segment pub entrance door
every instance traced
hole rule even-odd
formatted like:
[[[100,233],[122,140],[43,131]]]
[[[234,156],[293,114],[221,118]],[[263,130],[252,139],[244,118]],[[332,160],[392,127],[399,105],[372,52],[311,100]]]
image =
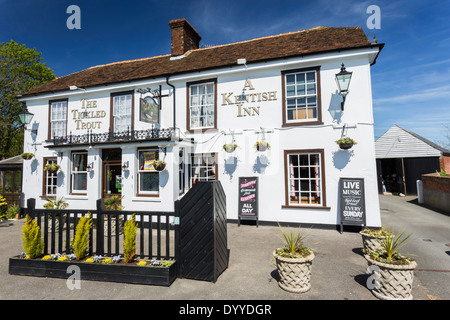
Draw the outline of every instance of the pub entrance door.
[[[108,198],[114,196],[121,196],[122,192],[122,172],[121,149],[105,149],[102,153],[102,198]]]

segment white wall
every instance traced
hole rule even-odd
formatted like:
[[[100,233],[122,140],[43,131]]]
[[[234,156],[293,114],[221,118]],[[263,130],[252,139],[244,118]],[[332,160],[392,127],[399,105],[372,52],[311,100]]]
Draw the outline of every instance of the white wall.
[[[351,52],[347,54],[336,53],[253,65],[186,75],[174,76],[169,80],[176,88],[176,126],[180,128],[181,138],[195,138],[194,153],[217,152],[219,169],[218,175],[227,196],[228,219],[237,219],[238,181],[239,176],[259,176],[259,219],[263,221],[279,221],[320,224],[339,224],[338,195],[339,177],[359,177],[365,179],[367,224],[371,226],[381,226],[380,220],[376,173],[369,55]],[[291,149],[324,149],[324,157],[326,196],[326,209],[303,209],[281,208],[285,203],[284,151]],[[281,71],[307,67],[320,66],[322,120],[324,124],[290,127],[282,127],[282,94]],[[130,169],[123,182],[124,205],[126,210],[154,210],[173,211],[173,202],[178,196],[178,145],[170,145],[166,153],[167,170],[161,173],[160,198],[135,197],[136,184],[137,147],[144,144],[122,145],[122,162],[129,161]],[[186,131],[186,82],[217,78],[217,130],[192,133]],[[26,198],[35,197],[39,208],[44,202],[38,199],[42,192],[42,156],[53,156],[55,152],[44,147],[47,136],[48,110],[48,98],[27,101],[28,109],[35,114],[34,122],[39,123],[39,131],[36,141],[44,143],[33,148],[30,134],[25,137],[25,151],[36,153],[37,165],[24,161],[24,190]],[[165,78],[146,83],[137,83],[107,91],[67,92],[69,99],[69,120],[68,133],[79,134],[75,122],[70,120],[74,109],[81,109],[80,99],[85,98],[98,101],[96,110],[107,112],[102,125],[96,132],[107,132],[109,127],[110,93],[150,86],[154,88],[161,83],[164,94],[171,94],[162,101],[161,128],[173,127],[173,91],[165,83]],[[68,200],[70,207],[95,208],[95,201],[101,196],[100,161],[101,150],[98,145],[88,150],[89,161],[95,163],[94,171],[89,174],[88,196],[77,197],[69,195],[68,177],[58,176],[60,187],[57,194]],[[276,100],[254,103],[245,103],[245,107],[259,107],[259,115],[237,117],[237,105],[222,105],[222,93],[233,92],[234,96],[241,93],[247,79],[250,79],[255,89],[253,93],[276,92]],[[335,74],[339,72],[341,63],[345,63],[346,69],[353,72],[349,94],[346,100],[344,112],[339,111],[341,99],[335,80]],[[348,151],[341,151],[335,141],[341,137],[343,124],[349,124],[347,135],[357,140],[358,144]],[[261,127],[267,131],[265,137],[273,148],[263,153],[255,151],[254,144],[262,137]],[[150,128],[148,124],[139,123],[139,94],[135,93],[135,130]],[[232,141],[231,130],[235,133],[236,142],[239,146],[238,150],[231,154],[224,152],[221,146]],[[69,149],[65,149],[63,158],[58,158],[64,172],[69,172]]]

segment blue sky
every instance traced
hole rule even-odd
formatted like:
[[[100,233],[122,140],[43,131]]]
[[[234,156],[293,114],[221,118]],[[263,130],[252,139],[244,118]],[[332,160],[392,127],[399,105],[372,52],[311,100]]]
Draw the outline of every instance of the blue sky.
[[[161,55],[170,53],[170,29],[167,23],[173,19],[185,17],[203,37],[201,43],[207,45],[218,45],[320,26],[360,26],[367,32],[374,31],[379,42],[384,42],[385,46],[372,70],[372,83],[376,139],[395,124],[412,131],[434,142],[446,142],[447,125],[450,129],[450,42],[450,1],[422,1],[412,0],[390,1],[380,0],[368,1],[346,0],[293,1],[239,0],[224,1],[206,0],[161,1],[71,0],[0,0],[0,42],[15,41],[42,52],[44,60],[57,76],[63,76],[96,65],[112,62]],[[74,4],[81,8],[81,30],[70,30],[65,26],[70,14],[66,13],[67,7]],[[381,11],[381,29],[370,30],[367,26],[367,20],[371,15],[366,12],[369,5],[377,5]]]

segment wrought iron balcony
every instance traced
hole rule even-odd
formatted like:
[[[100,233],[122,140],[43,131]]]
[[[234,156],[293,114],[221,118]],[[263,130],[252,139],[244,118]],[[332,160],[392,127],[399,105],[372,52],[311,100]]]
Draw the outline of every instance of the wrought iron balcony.
[[[129,130],[121,132],[92,133],[92,130],[88,130],[87,133],[79,135],[70,134],[66,136],[55,136],[52,141],[54,144],[47,147],[69,146],[76,145],[94,145],[116,143],[125,143],[149,141],[169,141],[173,140],[177,137],[176,132],[177,129],[172,128],[164,129],[154,128],[144,130]]]

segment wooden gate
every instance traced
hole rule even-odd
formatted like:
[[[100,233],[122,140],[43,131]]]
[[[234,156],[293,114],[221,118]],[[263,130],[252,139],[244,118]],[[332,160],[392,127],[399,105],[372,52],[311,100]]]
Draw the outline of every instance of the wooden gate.
[[[206,181],[204,182],[197,182],[181,199],[176,202],[176,209],[179,213],[180,218],[179,235],[179,248],[177,259],[179,268],[177,277],[215,282],[219,276],[228,266],[229,251],[227,245],[226,197],[222,187],[220,181]]]

